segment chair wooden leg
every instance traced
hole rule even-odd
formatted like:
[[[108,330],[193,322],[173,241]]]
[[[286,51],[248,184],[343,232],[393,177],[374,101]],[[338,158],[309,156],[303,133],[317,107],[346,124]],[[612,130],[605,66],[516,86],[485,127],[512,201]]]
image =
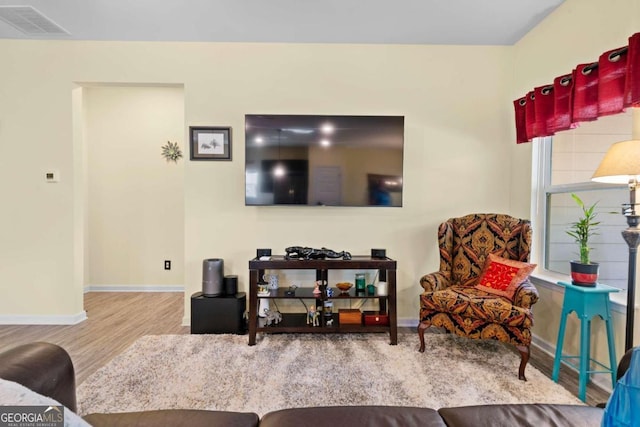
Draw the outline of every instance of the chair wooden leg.
[[[518,376],[519,380],[526,381],[525,372],[526,365],[528,362],[530,355],[530,347],[528,346],[517,346],[518,351],[520,352],[521,358],[521,362],[519,368]]]
[[[422,323],[420,323],[418,327],[418,331],[420,342],[419,352],[423,353],[425,350],[425,342],[424,337],[425,329],[429,326],[427,326]]]

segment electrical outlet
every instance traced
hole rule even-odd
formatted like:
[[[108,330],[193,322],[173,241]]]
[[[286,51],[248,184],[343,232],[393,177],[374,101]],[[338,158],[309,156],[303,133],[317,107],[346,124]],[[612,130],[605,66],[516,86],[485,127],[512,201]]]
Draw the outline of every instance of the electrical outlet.
[[[171,268],[171,261],[169,260],[165,260],[164,263],[164,269],[166,270],[170,270]]]
[[[51,183],[56,183],[60,181],[60,175],[59,171],[55,170],[49,170],[45,172],[45,181]]]

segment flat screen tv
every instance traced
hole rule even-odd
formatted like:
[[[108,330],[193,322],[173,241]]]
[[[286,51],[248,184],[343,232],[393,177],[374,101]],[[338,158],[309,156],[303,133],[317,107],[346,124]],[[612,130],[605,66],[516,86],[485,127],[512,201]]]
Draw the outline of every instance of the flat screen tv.
[[[344,206],[356,207],[367,206],[402,206],[403,176],[404,116],[290,115],[247,114],[245,120],[245,204],[254,206],[277,205]]]

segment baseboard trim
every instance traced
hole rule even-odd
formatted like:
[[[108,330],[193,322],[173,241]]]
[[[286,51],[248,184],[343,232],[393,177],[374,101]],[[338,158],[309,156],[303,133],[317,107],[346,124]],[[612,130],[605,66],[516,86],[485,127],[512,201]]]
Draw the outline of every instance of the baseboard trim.
[[[91,292],[184,292],[185,290],[184,285],[88,285],[84,287],[84,293]]]
[[[397,321],[397,326],[400,327],[417,327],[419,323],[417,319],[413,318],[399,318]]]
[[[86,311],[83,311],[74,315],[55,315],[51,316],[47,315],[0,315],[0,324],[3,325],[75,325],[87,319]]]

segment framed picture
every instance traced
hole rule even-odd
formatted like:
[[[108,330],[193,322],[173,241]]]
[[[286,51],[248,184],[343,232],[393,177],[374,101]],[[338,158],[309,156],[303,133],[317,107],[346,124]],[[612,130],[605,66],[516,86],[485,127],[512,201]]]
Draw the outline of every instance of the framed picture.
[[[231,151],[232,147],[231,134],[231,127],[190,127],[190,160],[231,160]]]

